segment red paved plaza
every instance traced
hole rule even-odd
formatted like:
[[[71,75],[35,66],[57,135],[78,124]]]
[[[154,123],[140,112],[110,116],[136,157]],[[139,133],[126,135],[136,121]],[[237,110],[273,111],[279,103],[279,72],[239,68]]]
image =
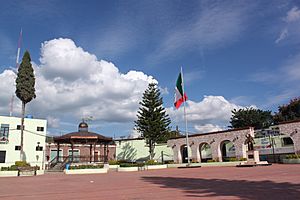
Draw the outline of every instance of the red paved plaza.
[[[11,199],[25,200],[30,199],[48,200],[51,199],[87,199],[91,200],[106,199],[210,199],[300,199],[300,165],[274,165],[266,167],[239,168],[231,167],[206,167],[190,169],[171,169],[135,172],[109,172],[108,174],[88,175],[75,175],[49,174],[33,177],[20,177],[0,178],[0,200]]]

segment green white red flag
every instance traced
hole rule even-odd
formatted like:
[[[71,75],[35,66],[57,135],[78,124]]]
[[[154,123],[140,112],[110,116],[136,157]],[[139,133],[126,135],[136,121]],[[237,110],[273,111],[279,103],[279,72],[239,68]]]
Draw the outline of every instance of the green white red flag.
[[[179,73],[179,75],[176,83],[175,92],[175,97],[174,106],[175,106],[177,110],[183,102],[187,100],[187,97],[185,92],[184,94],[183,86],[182,73]]]

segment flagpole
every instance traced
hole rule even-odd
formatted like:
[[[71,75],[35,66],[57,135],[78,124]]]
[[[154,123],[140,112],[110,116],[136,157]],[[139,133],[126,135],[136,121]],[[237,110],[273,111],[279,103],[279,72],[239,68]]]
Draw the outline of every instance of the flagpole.
[[[186,107],[185,102],[186,101],[185,96],[184,84],[183,73],[182,67],[181,66],[181,71],[182,87],[183,97],[184,111],[185,127],[186,140],[187,152],[188,165],[190,164],[189,149],[189,141],[188,137],[187,124]]]

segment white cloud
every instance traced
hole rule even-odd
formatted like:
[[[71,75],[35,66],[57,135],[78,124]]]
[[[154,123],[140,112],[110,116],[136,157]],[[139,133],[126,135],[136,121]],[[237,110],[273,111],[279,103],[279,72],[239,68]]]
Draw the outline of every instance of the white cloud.
[[[135,130],[131,130],[133,131],[129,134],[128,138],[137,138],[141,137],[141,133],[140,133]]]
[[[231,4],[219,2],[212,3],[203,3],[199,9],[198,15],[173,28],[168,31],[161,44],[153,54],[150,60],[154,57],[158,58],[168,57],[184,50],[204,49],[202,48],[209,49],[222,47],[227,44],[236,41],[247,26],[247,12],[254,6],[247,4],[239,3]]]
[[[290,10],[287,12],[287,15],[284,20],[287,22],[292,22],[296,21],[300,19],[300,12],[299,8],[295,6],[296,7],[294,7]]]
[[[220,126],[211,124],[206,124],[202,125],[196,125],[194,126],[196,130],[200,132],[201,133],[206,133],[210,132],[221,131],[222,129]]]
[[[209,128],[206,124],[212,124],[215,128],[217,127],[229,125],[229,122],[232,115],[231,111],[234,109],[244,108],[243,107],[230,102],[222,96],[204,96],[203,100],[199,102],[195,102],[190,100],[187,101],[186,107],[187,119],[189,124],[194,126],[198,131],[202,126]],[[179,123],[184,121],[183,114],[183,106],[181,106],[180,109],[176,110],[173,108],[168,108],[167,111],[174,123]]]
[[[159,89],[162,95],[168,95],[169,93],[168,88],[167,87],[161,88],[163,87],[159,87]]]
[[[58,128],[60,125],[60,120],[57,118],[51,117],[53,116],[48,116],[47,119],[48,126],[52,128]]]
[[[137,71],[133,71],[123,74],[119,70],[113,63],[102,60],[98,60],[96,56],[85,51],[80,47],[76,46],[72,40],[59,38],[47,41],[42,44],[41,51],[40,65],[33,63],[36,77],[36,92],[37,98],[27,105],[28,110],[27,113],[31,113],[37,117],[48,118],[50,126],[57,128],[61,123],[61,121],[66,119],[76,121],[84,116],[93,116],[95,120],[111,122],[131,122],[135,119],[137,111],[142,94],[150,82],[157,82],[153,77]],[[1,85],[0,90],[3,94],[0,98],[0,101],[4,101],[0,108],[2,111],[7,109],[11,93],[14,92],[14,84],[15,74],[10,70],[5,70],[0,76]]]
[[[299,43],[300,40],[298,39],[300,35],[300,27],[299,29],[300,21],[300,12],[299,8],[294,6],[294,7],[289,10],[286,14],[286,16],[282,19],[284,23],[283,27],[281,27],[281,30],[279,35],[275,41],[276,45],[277,44],[285,40],[289,39],[293,44],[298,43]]]
[[[278,43],[283,40],[288,36],[288,32],[287,28],[286,28],[282,30],[279,36],[276,40],[275,43]]]

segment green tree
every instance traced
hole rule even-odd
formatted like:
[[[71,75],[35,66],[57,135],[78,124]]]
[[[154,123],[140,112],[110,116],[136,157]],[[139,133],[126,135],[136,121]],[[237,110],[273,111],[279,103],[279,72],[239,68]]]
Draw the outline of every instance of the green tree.
[[[16,80],[16,92],[15,90],[16,95],[22,102],[22,106],[21,127],[21,140],[20,159],[23,161],[25,159],[23,147],[24,124],[25,109],[25,105],[31,101],[32,99],[36,97],[35,92],[35,80],[34,71],[31,64],[31,60],[30,55],[28,51],[26,51],[23,56],[22,61],[18,69],[18,72]]]
[[[162,136],[157,142],[158,143],[165,143],[171,138],[182,136],[182,133],[181,135],[178,129],[178,127],[176,127],[176,130],[170,130],[163,135]]]
[[[280,106],[278,108],[278,113],[275,113],[274,118],[275,123],[279,123],[282,122],[295,120],[300,119],[300,97],[296,98],[295,98],[291,100],[290,100],[289,104]]]
[[[142,100],[140,103],[140,107],[137,114],[137,118],[138,118],[135,122],[135,129],[144,137],[149,148],[150,159],[153,159],[154,155],[154,151],[156,143],[160,141],[168,134],[170,130],[169,126],[171,122],[170,118],[166,113],[165,109],[163,106],[163,101],[159,90],[157,84],[151,83],[143,94]]]
[[[232,115],[230,123],[231,124],[230,128],[243,128],[248,127],[250,126],[256,128],[254,129],[259,129],[266,128],[273,124],[273,118],[271,112],[272,111],[264,111],[259,109],[249,108],[244,108],[246,109],[242,109],[236,110],[237,109],[232,110]]]

